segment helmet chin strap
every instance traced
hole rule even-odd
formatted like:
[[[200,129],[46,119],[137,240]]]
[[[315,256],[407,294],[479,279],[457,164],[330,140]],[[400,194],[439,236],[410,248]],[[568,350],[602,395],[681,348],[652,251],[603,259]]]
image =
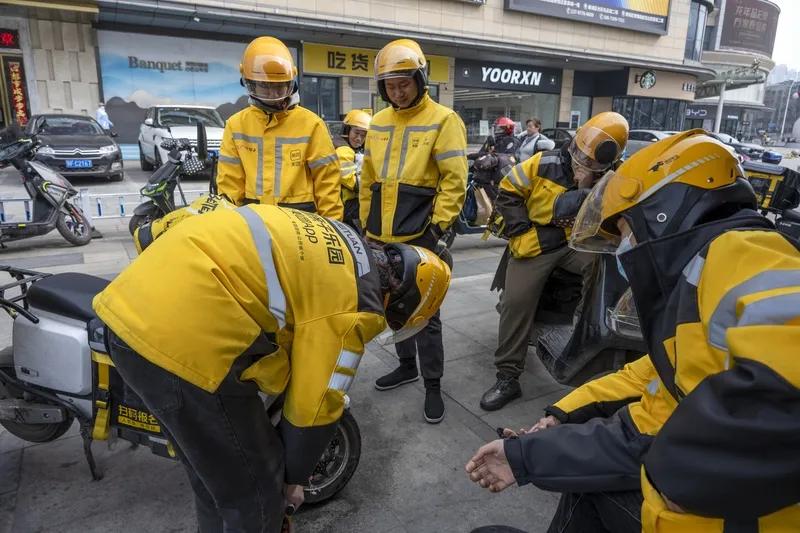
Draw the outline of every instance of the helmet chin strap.
[[[249,96],[248,103],[254,106],[268,114],[272,114],[287,111],[297,106],[300,101],[299,93],[296,92],[281,101],[282,107],[277,107],[252,96]]]

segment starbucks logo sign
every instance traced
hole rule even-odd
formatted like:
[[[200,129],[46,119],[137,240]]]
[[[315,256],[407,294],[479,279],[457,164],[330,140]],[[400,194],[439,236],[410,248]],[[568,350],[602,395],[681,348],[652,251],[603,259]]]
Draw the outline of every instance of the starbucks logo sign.
[[[639,76],[638,82],[641,88],[645,89],[649,89],[656,85],[656,76],[655,72],[651,70],[647,70]]]

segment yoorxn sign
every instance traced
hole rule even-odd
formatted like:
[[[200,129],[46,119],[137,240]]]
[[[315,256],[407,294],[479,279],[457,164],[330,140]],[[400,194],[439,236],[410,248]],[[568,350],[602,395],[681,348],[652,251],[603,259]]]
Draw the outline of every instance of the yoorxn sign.
[[[561,70],[523,65],[465,60],[457,60],[455,81],[456,87],[488,88],[512,91],[516,91],[559,94],[561,89]]]
[[[590,1],[568,0],[504,0],[506,9],[585,22],[650,33],[667,34],[667,28],[670,0],[596,0]]]

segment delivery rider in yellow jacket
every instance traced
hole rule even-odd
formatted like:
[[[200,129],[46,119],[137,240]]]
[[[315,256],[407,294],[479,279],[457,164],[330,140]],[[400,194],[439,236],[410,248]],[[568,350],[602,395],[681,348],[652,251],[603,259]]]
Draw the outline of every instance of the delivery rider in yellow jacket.
[[[219,208],[202,216],[186,216],[162,235],[96,297],[92,307],[108,327],[111,358],[122,377],[158,419],[186,469],[195,493],[200,531],[279,531],[285,504],[302,504],[302,490],[332,436],[366,345],[388,325],[398,336],[425,324],[442,302],[450,280],[449,267],[426,249],[400,244],[368,245],[350,226],[312,213],[263,205],[250,205],[235,209]],[[258,391],[271,395],[284,394],[283,419],[276,430],[267,418]]]
[[[361,225],[359,221],[359,188],[360,178],[363,161],[364,143],[371,119],[371,115],[363,110],[355,109],[347,113],[343,121],[343,127],[341,139],[335,139],[336,153],[339,159],[341,170],[341,190],[344,207],[344,222],[361,231]]]
[[[551,532],[601,531],[658,533],[687,532],[721,533],[730,531],[781,532],[800,531],[800,376],[796,349],[800,341],[800,244],[774,230],[772,223],[755,211],[756,199],[739,163],[722,144],[696,129],[672,136],[639,151],[593,189],[576,220],[570,243],[576,249],[616,254],[621,272],[627,277],[649,354],[614,373],[583,385],[552,406],[530,433],[485,445],[467,466],[474,480],[496,492],[517,481],[564,493]]]
[[[231,116],[226,122],[218,163],[217,187],[219,192],[237,205],[259,203],[296,208],[341,220],[342,212],[339,163],[326,125],[314,112],[299,106],[297,71],[291,53],[281,41],[271,37],[259,37],[251,42],[245,50],[240,67],[241,81],[249,95],[249,107]]]
[[[559,150],[541,152],[514,167],[501,181],[495,206],[505,223],[505,235],[509,237],[508,248],[499,266],[493,287],[503,288],[497,348],[495,352],[496,382],[482,395],[480,407],[488,411],[498,410],[522,394],[519,378],[523,371],[540,296],[553,270],[558,267],[580,275],[592,263],[592,257],[567,248],[571,224],[592,184],[621,157],[627,141],[628,123],[620,114],[605,111],[594,116],[578,129],[573,141]]]
[[[377,55],[375,61],[375,73],[380,94],[391,106],[377,113],[372,120],[366,141],[360,188],[360,217],[368,238],[381,242],[406,242],[434,250],[439,239],[456,218],[464,202],[467,172],[465,126],[454,111],[433,101],[427,92],[427,61],[419,45],[408,38],[389,42]],[[440,318],[438,313],[418,336],[396,345],[401,366],[389,374],[378,379],[375,385],[378,390],[387,390],[418,379],[416,359],[418,353],[426,390],[424,417],[429,423],[438,423],[445,417],[440,387],[444,359]]]

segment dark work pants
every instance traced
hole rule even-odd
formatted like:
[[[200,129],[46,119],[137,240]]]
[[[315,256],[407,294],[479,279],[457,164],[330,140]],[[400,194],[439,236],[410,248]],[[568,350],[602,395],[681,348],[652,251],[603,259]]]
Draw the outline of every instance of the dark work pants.
[[[110,355],[120,376],[141,398],[147,407],[158,420],[184,466],[195,494],[198,524],[200,533],[222,532],[271,533],[280,531],[283,518],[283,482],[284,478],[283,445],[277,432],[268,419],[256,385],[252,382],[241,382],[236,378],[243,369],[245,356],[240,358],[241,364],[234,364],[229,375],[215,393],[209,393],[149,362],[134,351],[109,329]]]
[[[439,310],[431,319],[425,329],[410,339],[397,343],[395,347],[398,356],[402,364],[416,365],[416,358],[419,354],[420,370],[427,388],[438,388],[443,372],[444,355],[442,335],[442,327]],[[403,244],[408,244],[423,247],[435,252],[437,242],[425,232],[422,236]]]
[[[591,254],[579,253],[565,246],[557,250],[531,258],[509,258],[506,273],[499,325],[498,347],[494,355],[494,360],[498,375],[518,378],[524,370],[530,336],[533,330],[538,304],[544,288],[554,269],[559,267],[576,274],[583,274],[584,278],[583,295],[587,289],[586,274],[594,259]]]
[[[641,509],[643,498],[641,491],[625,491],[623,492],[570,493],[562,494],[556,513],[548,529],[548,533],[641,533]]]

